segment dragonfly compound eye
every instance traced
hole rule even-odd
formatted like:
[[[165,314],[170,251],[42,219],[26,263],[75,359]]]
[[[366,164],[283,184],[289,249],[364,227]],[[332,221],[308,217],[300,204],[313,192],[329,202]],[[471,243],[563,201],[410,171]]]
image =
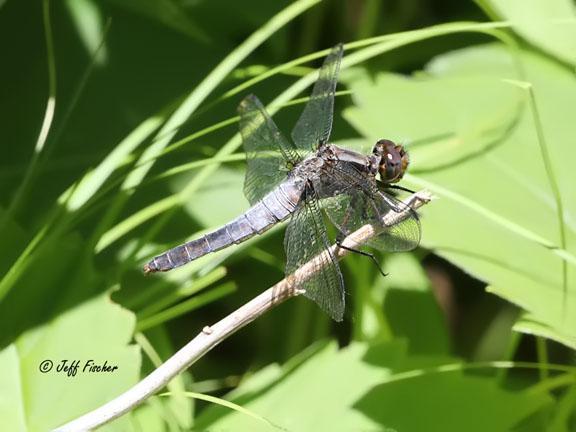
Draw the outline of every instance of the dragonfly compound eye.
[[[403,176],[409,164],[408,154],[401,145],[398,145],[389,140],[379,140],[375,146],[373,152],[381,156],[379,171],[380,171],[381,180],[386,183],[391,183],[398,182]]]

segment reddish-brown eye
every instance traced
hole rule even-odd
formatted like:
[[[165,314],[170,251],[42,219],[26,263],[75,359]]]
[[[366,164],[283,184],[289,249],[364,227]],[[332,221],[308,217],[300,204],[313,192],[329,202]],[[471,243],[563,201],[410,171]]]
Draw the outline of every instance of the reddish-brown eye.
[[[398,182],[402,177],[407,168],[409,161],[407,153],[401,145],[398,145],[389,140],[379,140],[374,147],[373,153],[381,156],[379,169],[381,180],[385,183],[391,183]]]

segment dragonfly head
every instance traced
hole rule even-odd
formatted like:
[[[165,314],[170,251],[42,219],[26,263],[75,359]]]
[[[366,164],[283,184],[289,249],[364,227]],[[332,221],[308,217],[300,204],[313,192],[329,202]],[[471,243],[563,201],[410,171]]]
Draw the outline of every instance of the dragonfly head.
[[[382,139],[376,143],[373,149],[373,154],[380,157],[379,168],[381,179],[384,183],[394,183],[400,181],[409,164],[409,159],[408,154],[402,146],[396,144],[390,140]]]

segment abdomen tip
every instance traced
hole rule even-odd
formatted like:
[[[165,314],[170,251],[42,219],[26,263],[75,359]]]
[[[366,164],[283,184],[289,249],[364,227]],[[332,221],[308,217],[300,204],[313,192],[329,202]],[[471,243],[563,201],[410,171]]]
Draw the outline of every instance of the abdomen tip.
[[[154,267],[153,264],[149,263],[144,265],[143,270],[145,274],[153,273],[157,271]]]

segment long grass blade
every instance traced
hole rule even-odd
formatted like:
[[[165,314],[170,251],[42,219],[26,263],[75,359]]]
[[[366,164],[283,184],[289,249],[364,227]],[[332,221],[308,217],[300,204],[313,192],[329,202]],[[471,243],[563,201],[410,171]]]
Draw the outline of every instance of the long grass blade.
[[[172,195],[154,203],[129,217],[113,227],[102,235],[95,248],[96,253],[100,252],[125,234],[138,226],[156,216],[161,214],[177,205],[181,202],[178,195]],[[117,207],[114,207],[116,211],[118,211]]]
[[[436,194],[450,199],[466,207],[499,225],[503,226],[508,230],[528,240],[536,243],[558,255],[566,262],[571,264],[572,266],[576,266],[576,256],[564,248],[560,248],[554,243],[541,236],[537,233],[522,226],[511,220],[500,215],[470,199],[462,195],[420,178],[407,174],[404,177],[408,182],[431,190]]]
[[[223,267],[218,267],[207,274],[196,279],[191,283],[165,294],[161,298],[149,303],[148,306],[144,307],[138,311],[138,316],[143,319],[155,314],[162,310],[167,308],[184,298],[193,295],[215,283],[221,279],[226,275],[226,269]],[[138,302],[139,298],[133,298],[131,302]],[[142,291],[143,295],[147,294],[148,290]],[[138,304],[143,304],[146,303],[140,300]],[[153,292],[155,290],[149,290]]]
[[[504,32],[500,30],[510,27],[511,23],[505,22],[475,23],[471,22],[457,22],[453,23],[440,24],[423,29],[414,30],[378,36],[348,43],[344,45],[346,51],[384,43],[387,42],[405,40],[404,44],[424,40],[435,37],[463,32],[476,32],[489,34],[502,40],[506,39],[505,43],[510,44],[514,44],[513,40],[507,38]],[[258,83],[278,74],[310,61],[325,57],[330,51],[330,49],[325,49],[296,59],[269,69],[255,77],[242,83],[223,94],[222,98],[228,98],[240,93],[244,92]]]
[[[62,120],[58,124],[51,138],[51,143],[57,143],[66,127],[70,118],[76,107],[79,100],[98,61],[99,56],[105,46],[105,43],[111,23],[110,18],[105,24],[101,39],[95,49],[91,54],[90,61],[83,74],[76,86],[71,99],[62,116]],[[54,144],[48,147],[43,160],[47,159],[54,146]]]
[[[205,293],[193,297],[174,306],[157,313],[157,314],[139,320],[136,326],[136,330],[141,332],[153,327],[160,325],[168,321],[197,309],[205,305],[215,301],[235,291],[236,287],[235,282],[227,282]]]
[[[276,15],[229,54],[188,96],[167,121],[158,134],[163,137],[153,143],[142,155],[141,160],[152,159],[164,149],[172,139],[181,126],[219,84],[225,79],[227,75],[253,51],[283,26],[312,6],[319,2],[319,0],[300,0],[293,3]],[[149,162],[140,166],[132,172],[123,185],[123,189],[129,189],[140,183],[154,164]]]
[[[158,133],[159,138],[150,145],[140,157],[140,161],[144,161],[133,170],[123,183],[121,188],[129,193],[139,185],[152,167],[153,162],[169,143],[178,131],[180,127],[194,112],[205,99],[230,72],[254,50],[287,23],[321,0],[300,0],[293,3],[276,15],[234,50],[187,96],[182,104],[177,108]],[[120,227],[116,226],[112,228],[114,235],[104,234],[106,238],[99,242],[96,248],[99,252],[112,242],[126,233],[142,222],[156,215],[153,211],[145,210],[140,216],[148,215],[140,219],[125,220]],[[208,172],[202,172],[203,179],[207,177]],[[175,200],[179,199],[183,195],[175,196]],[[120,206],[113,206],[116,210]],[[121,196],[119,199],[126,199]]]
[[[153,133],[162,123],[165,119],[165,115],[158,114],[147,119],[139,125],[125,138],[107,156],[94,170],[88,173],[82,178],[68,202],[68,210],[75,211],[85,204],[102,186],[110,177],[114,171],[123,165],[127,157]]]
[[[556,178],[545,135],[532,83],[507,80],[510,83],[519,87],[527,93],[534,124],[536,131],[541,155],[547,177],[556,205],[556,213],[558,226],[560,247],[563,251],[567,249],[566,228],[565,223],[564,206],[558,182]],[[563,320],[566,320],[568,301],[568,269],[566,260],[562,260],[561,265],[563,295],[562,314]]]
[[[285,430],[270,421],[263,417],[243,407],[232,402],[227,401],[223,399],[212,396],[194,392],[185,392],[184,394],[192,398],[202,400],[216,404],[225,407],[243,414],[253,418],[279,430]],[[163,393],[159,396],[170,396],[170,393]]]
[[[53,121],[56,104],[56,85],[57,87],[55,57],[52,30],[50,16],[50,0],[43,0],[42,6],[45,42],[47,53],[48,79],[48,97],[41,127],[35,146],[31,161],[27,169],[23,179],[16,191],[14,197],[0,222],[0,232],[5,225],[6,221],[14,217],[17,212],[29,189],[37,172],[38,163],[45,144]]]

